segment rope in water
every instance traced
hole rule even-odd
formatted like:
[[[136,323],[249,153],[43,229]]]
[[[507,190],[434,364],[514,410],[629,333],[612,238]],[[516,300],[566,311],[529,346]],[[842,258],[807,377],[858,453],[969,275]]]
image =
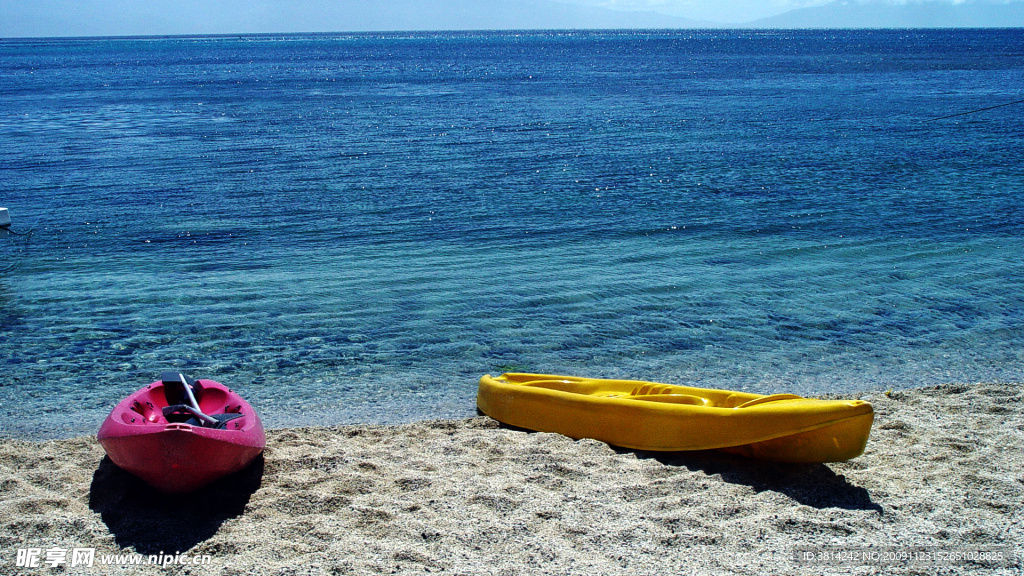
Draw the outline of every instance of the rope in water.
[[[1024,103],[1024,99],[1016,101],[983,108],[968,111],[934,118],[925,121],[935,121],[970,114],[1017,104]]]
[[[5,227],[0,227],[0,230],[5,230],[10,233],[15,235],[22,236],[26,236],[30,235],[35,229],[31,229],[27,232],[20,232],[14,230],[8,226],[3,226]]]

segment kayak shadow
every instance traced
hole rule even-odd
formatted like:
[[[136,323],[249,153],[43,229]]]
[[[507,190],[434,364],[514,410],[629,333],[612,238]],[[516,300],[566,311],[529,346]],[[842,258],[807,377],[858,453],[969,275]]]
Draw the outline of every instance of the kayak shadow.
[[[619,452],[636,454],[638,458],[652,458],[667,466],[681,467],[694,471],[700,471],[708,475],[718,475],[726,482],[749,486],[757,492],[770,491],[781,493],[801,504],[820,509],[837,508],[848,510],[870,510],[884,513],[882,506],[872,500],[870,494],[866,489],[852,484],[842,475],[838,475],[826,464],[805,464],[774,462],[750,459],[714,450],[663,453],[615,448]]]
[[[717,450],[707,450],[664,452],[638,450],[609,445],[617,454],[631,454],[641,459],[653,459],[666,466],[684,468],[693,471],[699,471],[709,476],[719,475],[725,482],[749,486],[757,492],[772,491],[784,494],[799,503],[818,509],[837,508],[848,510],[869,510],[884,514],[883,507],[871,499],[871,495],[866,489],[852,484],[842,475],[838,475],[825,464],[788,463],[757,460]],[[500,428],[535,434],[535,431],[499,422]]]
[[[106,456],[101,460],[90,487],[89,508],[99,514],[121,548],[133,547],[137,553],[144,555],[183,552],[212,537],[226,520],[242,515],[251,497],[261,485],[264,466],[262,453],[245,469],[225,477],[193,493],[178,495],[163,494],[117,466]]]

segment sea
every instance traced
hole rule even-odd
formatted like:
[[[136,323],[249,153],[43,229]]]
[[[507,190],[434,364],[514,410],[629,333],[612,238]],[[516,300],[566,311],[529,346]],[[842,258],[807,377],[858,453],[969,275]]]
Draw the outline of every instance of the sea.
[[[955,383],[987,382],[1019,387],[1024,380],[1024,73],[1024,29],[686,30],[427,32],[0,40],[0,203],[14,222],[0,241],[0,436],[42,439],[92,434],[118,400],[170,370],[226,383],[252,402],[268,427],[402,422],[475,416],[477,382],[484,373],[529,372],[632,379],[755,392],[852,395]]]

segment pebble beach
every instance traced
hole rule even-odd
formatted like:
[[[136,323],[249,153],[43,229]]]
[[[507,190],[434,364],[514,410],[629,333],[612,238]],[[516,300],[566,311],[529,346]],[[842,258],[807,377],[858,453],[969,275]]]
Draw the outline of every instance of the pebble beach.
[[[1024,396],[1019,385],[972,384],[861,394],[875,406],[876,420],[864,455],[844,463],[801,465],[753,461],[716,452],[653,453],[619,449],[600,442],[509,428],[485,416],[460,420],[435,420],[395,426],[368,425],[270,430],[265,455],[247,469],[189,496],[163,497],[112,464],[92,436],[50,441],[5,440],[0,449],[0,572],[7,574],[169,574],[209,575],[456,574],[474,575],[565,574],[1020,574],[1024,539]],[[92,550],[92,565],[72,565],[73,550]],[[32,548],[38,553],[36,567],[24,565]]]

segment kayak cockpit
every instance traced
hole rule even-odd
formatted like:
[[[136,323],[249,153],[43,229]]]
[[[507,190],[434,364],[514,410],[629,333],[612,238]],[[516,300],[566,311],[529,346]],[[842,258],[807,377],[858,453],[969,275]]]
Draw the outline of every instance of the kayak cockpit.
[[[151,384],[137,394],[126,410],[121,415],[121,419],[125,424],[146,425],[185,424],[216,429],[224,429],[230,421],[232,429],[244,427],[246,415],[242,412],[242,405],[232,398],[231,391],[219,386],[206,385],[200,380],[191,380],[177,373],[168,372],[162,375],[161,381]]]

